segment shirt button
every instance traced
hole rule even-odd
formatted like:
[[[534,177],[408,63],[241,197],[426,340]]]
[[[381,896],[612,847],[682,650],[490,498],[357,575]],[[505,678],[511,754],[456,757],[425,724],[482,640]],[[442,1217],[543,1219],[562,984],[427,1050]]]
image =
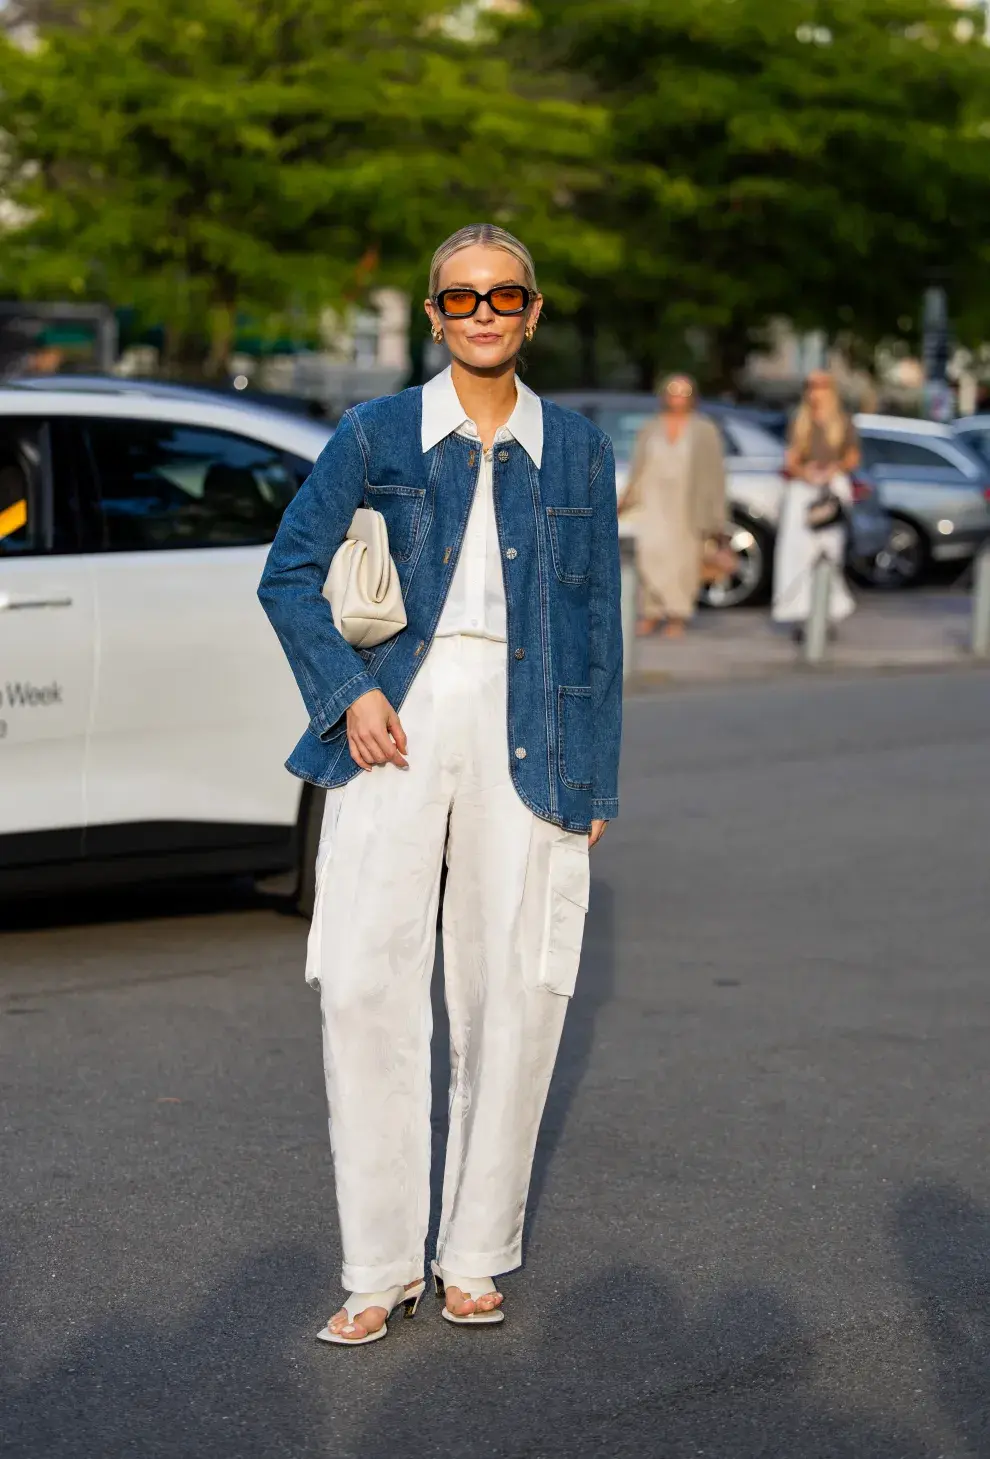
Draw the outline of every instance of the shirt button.
[[[510,458],[510,453],[506,449],[501,449],[497,454],[498,460],[503,463],[508,461]]]
[[[514,651],[514,656],[517,660],[521,660],[525,658],[525,648],[519,647]]]
[[[517,747],[515,750],[515,757],[520,760],[525,759],[527,752],[525,748],[521,747]]]
[[[509,560],[515,560],[517,556],[517,550],[513,547],[509,547],[506,551],[506,558]]]

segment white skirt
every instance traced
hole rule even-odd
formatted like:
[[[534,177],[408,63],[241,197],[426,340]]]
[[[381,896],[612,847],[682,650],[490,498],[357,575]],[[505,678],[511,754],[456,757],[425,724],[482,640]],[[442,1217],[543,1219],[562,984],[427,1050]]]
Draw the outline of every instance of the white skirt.
[[[807,526],[807,509],[820,494],[819,489],[801,481],[790,481],[785,490],[775,548],[772,616],[775,623],[805,623],[810,614],[814,565],[823,552],[832,564],[832,582],[829,603],[829,621],[837,624],[852,614],[856,606],[845,580],[844,567],[847,533],[843,523],[817,532]],[[847,505],[852,499],[850,482],[845,475],[833,477],[832,489]]]

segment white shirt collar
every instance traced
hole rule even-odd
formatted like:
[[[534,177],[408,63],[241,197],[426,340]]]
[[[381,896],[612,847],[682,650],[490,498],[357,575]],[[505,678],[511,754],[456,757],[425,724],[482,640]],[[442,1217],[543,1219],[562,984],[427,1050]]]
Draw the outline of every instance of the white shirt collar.
[[[461,404],[452,380],[451,367],[447,368],[422,386],[422,451],[427,452],[449,435],[468,425],[475,436],[477,432]],[[523,447],[539,470],[542,462],[543,442],[543,416],[541,399],[516,376],[517,399],[515,407],[503,430]]]

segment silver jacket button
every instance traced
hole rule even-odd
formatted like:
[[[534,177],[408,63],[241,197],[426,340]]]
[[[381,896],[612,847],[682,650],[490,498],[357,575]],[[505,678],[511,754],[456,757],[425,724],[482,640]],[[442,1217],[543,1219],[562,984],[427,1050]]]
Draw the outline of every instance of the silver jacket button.
[[[521,760],[526,758],[526,749],[522,747],[517,747],[515,750],[515,754],[516,758]]]
[[[510,458],[510,454],[507,450],[503,449],[497,453],[497,459],[501,462],[507,462]]]
[[[517,550],[513,547],[509,547],[506,551],[506,558],[509,560],[515,560],[517,556]]]

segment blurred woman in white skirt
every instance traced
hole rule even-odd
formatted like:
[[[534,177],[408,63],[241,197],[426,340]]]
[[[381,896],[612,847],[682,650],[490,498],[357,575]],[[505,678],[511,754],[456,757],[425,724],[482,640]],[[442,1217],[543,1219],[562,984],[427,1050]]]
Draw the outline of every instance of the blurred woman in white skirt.
[[[844,514],[853,501],[849,475],[860,462],[860,448],[854,425],[841,404],[831,374],[817,370],[808,376],[802,402],[790,427],[785,465],[787,476],[776,543],[772,616],[775,622],[792,626],[796,639],[801,637],[811,609],[813,568],[822,554],[832,563],[832,581],[829,602],[829,621],[833,626],[846,619],[856,608],[843,572],[848,532]]]

